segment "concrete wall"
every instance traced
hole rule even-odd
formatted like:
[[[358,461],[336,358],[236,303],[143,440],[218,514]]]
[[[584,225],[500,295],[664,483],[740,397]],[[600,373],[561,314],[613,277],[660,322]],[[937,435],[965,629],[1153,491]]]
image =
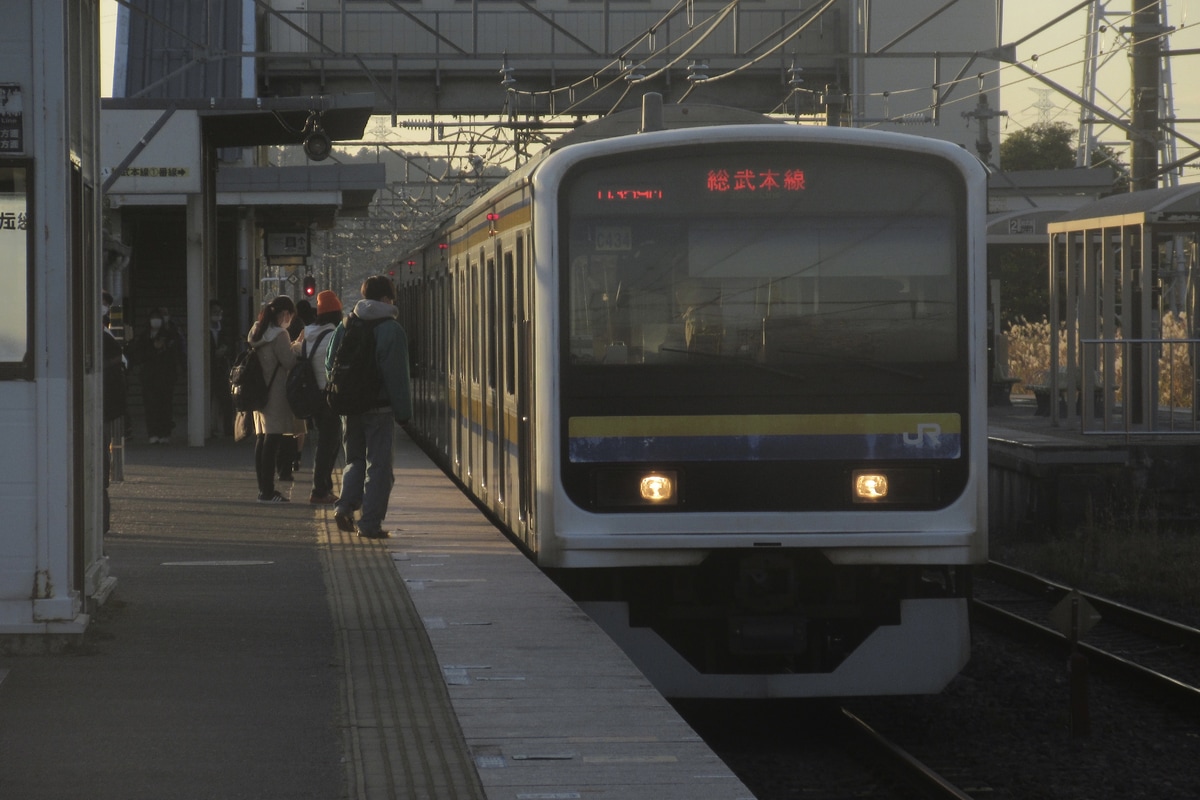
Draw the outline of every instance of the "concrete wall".
[[[29,316],[24,363],[0,365],[0,433],[6,446],[0,462],[0,498],[6,514],[0,530],[0,647],[10,648],[32,640],[49,641],[40,634],[78,635],[86,626],[88,597],[101,595],[111,584],[103,551],[101,524],[100,303],[100,189],[97,162],[99,99],[98,5],[87,0],[11,0],[5,3],[5,24],[0,30],[0,83],[19,87],[20,115],[5,118],[4,124],[20,133],[18,146],[5,139],[0,167],[22,166],[26,171],[28,206],[25,287],[8,285],[10,304],[26,299]]]

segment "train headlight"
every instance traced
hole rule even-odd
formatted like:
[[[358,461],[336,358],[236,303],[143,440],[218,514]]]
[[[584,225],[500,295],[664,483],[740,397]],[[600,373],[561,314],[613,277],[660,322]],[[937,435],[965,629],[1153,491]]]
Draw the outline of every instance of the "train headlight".
[[[675,502],[675,483],[669,475],[661,473],[651,473],[641,478],[639,488],[642,499],[653,504],[669,504]]]
[[[676,508],[683,500],[680,473],[676,470],[653,469],[643,467],[599,469],[591,473],[593,507],[598,510],[613,511],[636,508],[646,509],[655,508],[666,510]]]
[[[878,502],[887,498],[889,489],[887,476],[880,472],[859,470],[852,473],[853,487],[853,497],[855,502],[864,503]]]

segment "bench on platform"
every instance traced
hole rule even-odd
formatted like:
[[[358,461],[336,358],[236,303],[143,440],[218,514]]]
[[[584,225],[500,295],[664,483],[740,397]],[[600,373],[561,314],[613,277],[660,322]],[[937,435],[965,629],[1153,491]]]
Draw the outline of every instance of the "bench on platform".
[[[989,389],[988,406],[1011,406],[1010,394],[1013,387],[1021,383],[1020,378],[994,377],[990,382]]]
[[[1024,384],[1032,392],[1035,398],[1035,416],[1050,416],[1050,385],[1046,380],[1047,376],[1043,373],[1039,378],[1044,382]],[[1065,416],[1067,408],[1067,382],[1065,373],[1060,373],[1060,377],[1058,389],[1058,412],[1060,416]],[[1100,383],[1100,377],[1096,375],[1093,384],[1093,413],[1098,415],[1103,413],[1103,389]],[[1081,406],[1080,389],[1076,384],[1075,414],[1081,414]]]

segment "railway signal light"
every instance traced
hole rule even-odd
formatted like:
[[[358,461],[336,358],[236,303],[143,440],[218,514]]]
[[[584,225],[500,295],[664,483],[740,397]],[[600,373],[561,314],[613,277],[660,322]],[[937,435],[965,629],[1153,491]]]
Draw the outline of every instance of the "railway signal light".
[[[306,276],[303,280],[303,293],[305,297],[311,297],[315,296],[316,290],[316,283],[315,276]]]

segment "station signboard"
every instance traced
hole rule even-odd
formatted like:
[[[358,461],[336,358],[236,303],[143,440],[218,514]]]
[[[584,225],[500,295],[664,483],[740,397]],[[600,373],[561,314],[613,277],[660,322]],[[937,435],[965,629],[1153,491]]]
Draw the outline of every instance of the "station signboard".
[[[0,83],[0,155],[18,155],[24,153],[22,96],[20,84]]]
[[[153,136],[148,136],[165,112],[159,110],[123,110],[103,112],[101,119],[102,164],[105,179],[122,166],[129,154],[137,151],[136,156],[123,169],[109,191],[109,195],[170,196],[200,193],[202,174],[199,161],[201,152],[201,128],[197,112],[188,110],[176,110]]]
[[[310,255],[309,238],[307,231],[275,232],[268,231],[265,235],[265,254],[268,258],[302,256]]]

